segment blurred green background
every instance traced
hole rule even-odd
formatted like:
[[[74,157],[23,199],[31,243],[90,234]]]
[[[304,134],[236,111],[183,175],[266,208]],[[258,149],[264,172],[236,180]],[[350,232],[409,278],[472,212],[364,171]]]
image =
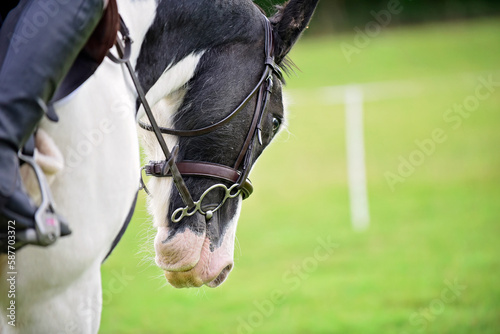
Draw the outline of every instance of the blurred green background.
[[[168,285],[153,260],[153,230],[141,196],[132,223],[122,241],[103,267],[103,311],[100,333],[500,333],[500,35],[500,19],[491,16],[499,6],[497,2],[477,1],[477,8],[469,1],[411,2],[425,12],[448,6],[474,9],[475,14],[451,15],[449,10],[428,19],[410,20],[410,3],[398,14],[391,14],[391,22],[365,31],[367,24],[376,20],[370,13],[389,9],[387,2],[365,2],[356,10],[349,2],[324,0],[311,27],[290,55],[300,69],[286,81],[289,100],[288,128],[263,155],[252,174],[256,193],[244,203],[237,235],[234,270],[222,287],[177,290]],[[347,85],[356,85],[363,91],[367,178],[371,221],[367,232],[354,232],[351,224],[346,162],[344,89]],[[324,13],[331,4],[344,4],[344,12],[335,14]],[[433,139],[435,129],[442,131],[438,142]],[[338,26],[333,19],[339,15],[345,18]],[[400,178],[388,182],[390,172]],[[325,16],[331,19],[330,25],[324,24]]]

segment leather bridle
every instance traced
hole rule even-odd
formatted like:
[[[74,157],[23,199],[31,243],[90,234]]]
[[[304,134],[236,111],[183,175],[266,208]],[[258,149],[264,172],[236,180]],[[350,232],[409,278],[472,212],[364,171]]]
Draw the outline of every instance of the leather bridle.
[[[220,121],[205,127],[189,130],[182,130],[160,127],[156,121],[142,89],[131,65],[127,60],[119,61],[126,64],[130,72],[138,93],[139,99],[149,120],[150,124],[139,121],[139,127],[154,133],[161,147],[166,159],[161,161],[151,161],[142,168],[147,175],[158,177],[172,177],[185,206],[177,209],[172,213],[171,220],[175,223],[180,222],[183,218],[191,216],[198,212],[205,216],[207,220],[211,219],[214,212],[223,206],[227,199],[236,198],[241,194],[244,199],[248,198],[253,191],[253,186],[248,177],[252,163],[252,154],[256,137],[262,146],[261,124],[263,115],[269,100],[273,84],[273,73],[281,78],[281,73],[274,60],[274,47],[272,27],[268,19],[264,16],[265,28],[265,69],[257,84],[250,93],[233,111]],[[162,135],[166,134],[184,137],[192,137],[204,135],[213,132],[230,122],[257,94],[257,101],[256,106],[248,133],[234,165],[229,166],[213,163],[197,161],[175,161],[179,150],[178,144],[170,151]],[[232,183],[229,188],[223,183],[216,184],[205,190],[198,201],[194,202],[190,192],[183,180],[183,176],[197,176],[213,178]],[[214,189],[221,189],[225,192],[222,201],[217,205],[212,205],[207,208],[202,206],[204,198]],[[121,57],[126,53],[126,47],[119,38],[116,44]],[[141,174],[141,187],[149,193],[142,180]],[[122,36],[127,35],[122,30]]]

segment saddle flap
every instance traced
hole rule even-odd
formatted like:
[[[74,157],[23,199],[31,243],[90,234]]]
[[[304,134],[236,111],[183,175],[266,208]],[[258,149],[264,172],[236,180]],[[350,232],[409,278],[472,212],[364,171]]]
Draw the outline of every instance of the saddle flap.
[[[88,41],[77,57],[73,65],[57,89],[50,103],[58,101],[67,96],[74,91],[80,86],[95,72],[106,56],[108,52],[114,45],[120,25],[120,18],[117,5],[116,0],[110,0],[100,21],[93,32]]]

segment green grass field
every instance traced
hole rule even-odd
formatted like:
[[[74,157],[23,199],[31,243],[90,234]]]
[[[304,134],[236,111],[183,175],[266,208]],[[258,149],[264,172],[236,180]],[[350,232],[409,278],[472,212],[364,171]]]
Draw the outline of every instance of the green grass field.
[[[264,154],[251,175],[256,191],[244,204],[238,229],[234,271],[220,288],[177,290],[166,284],[161,271],[153,264],[152,228],[141,198],[133,220],[123,240],[103,267],[104,308],[100,333],[398,333],[500,333],[500,20],[481,20],[464,23],[438,24],[384,30],[348,62],[341,51],[341,43],[353,43],[353,34],[301,39],[291,56],[302,71],[287,80],[292,103],[289,108],[289,134],[285,132]],[[322,86],[379,83],[361,86],[365,94],[365,131],[367,172],[371,225],[366,232],[353,232],[350,221],[346,166],[344,106],[326,93]],[[448,109],[464,104],[462,115]],[[414,161],[400,173],[402,161]],[[388,173],[399,176],[396,181],[387,182]],[[425,151],[415,142],[427,144]],[[494,82],[485,87],[483,80]],[[432,135],[439,131],[437,141]]]

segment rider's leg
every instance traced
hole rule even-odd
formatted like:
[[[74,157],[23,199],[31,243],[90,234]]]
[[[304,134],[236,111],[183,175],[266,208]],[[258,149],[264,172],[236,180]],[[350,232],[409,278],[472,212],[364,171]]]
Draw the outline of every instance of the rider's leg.
[[[23,0],[6,18],[0,31],[0,252],[5,250],[6,246],[8,222],[14,220],[16,232],[34,227],[34,214],[36,210],[23,189],[19,173],[18,151],[33,132],[44,113],[45,104],[49,101],[98,22],[103,10],[103,0],[57,0],[49,1]]]

